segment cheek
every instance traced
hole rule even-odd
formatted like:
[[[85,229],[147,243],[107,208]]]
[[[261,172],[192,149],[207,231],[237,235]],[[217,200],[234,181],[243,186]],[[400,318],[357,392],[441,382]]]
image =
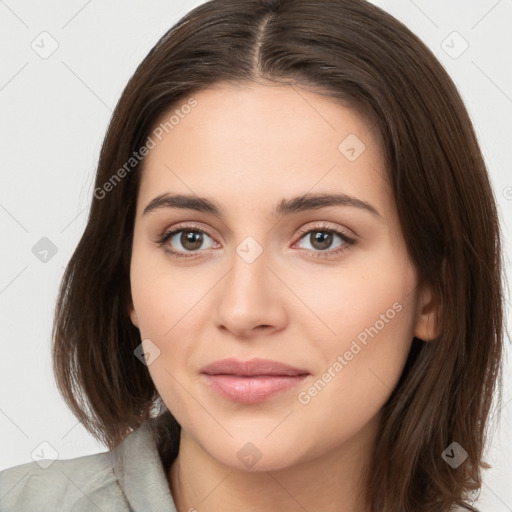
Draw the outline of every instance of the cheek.
[[[153,352],[159,354],[148,367],[149,372],[157,390],[167,406],[179,417],[181,410],[185,411],[190,408],[190,397],[185,390],[187,386],[187,380],[195,369],[191,364],[199,357],[201,330],[211,318],[211,313],[208,308],[210,303],[208,295],[225,272],[220,269],[205,268],[201,271],[193,267],[179,267],[171,265],[165,258],[139,247],[133,251],[130,275],[132,298],[137,317],[141,339],[151,339]]]
[[[301,279],[289,275],[288,280],[294,283],[294,291],[302,303],[296,307],[302,307],[303,313],[306,305],[311,314],[299,314],[297,309],[293,311],[293,321],[298,320],[304,327],[316,325],[325,341],[321,344],[330,345],[337,351],[357,336],[364,344],[365,336],[369,337],[368,329],[375,334],[375,328],[383,338],[393,338],[397,343],[412,330],[411,324],[414,302],[415,273],[409,261],[391,249],[384,246],[382,250],[360,255],[336,267],[325,268],[316,272],[301,272]],[[400,332],[405,336],[399,337]]]
[[[415,307],[415,273],[409,261],[392,251],[383,251],[379,256],[360,260],[350,268],[341,265],[338,273],[311,276],[300,281],[300,285],[295,290],[298,296],[307,298],[307,305],[314,314],[299,316],[295,313],[300,330],[314,347],[318,360],[315,370],[320,378],[318,391],[326,401],[323,405],[328,409],[328,403],[335,403],[340,395],[345,395],[344,404],[356,411],[363,404],[374,401],[375,406],[383,404],[398,382],[412,342]]]
[[[322,336],[316,336],[315,348],[322,362],[311,385],[303,389],[299,401],[318,427],[330,432],[325,438],[340,436],[339,426],[343,424],[343,433],[356,432],[382,408],[396,386],[400,377],[408,355],[413,336],[415,274],[409,262],[389,252],[378,258],[358,263],[358,268],[353,268],[348,273],[346,268],[340,269],[339,276],[316,280],[315,292],[308,295],[314,305],[316,314],[323,322]],[[318,320],[311,315],[307,320],[318,325]],[[306,293],[308,283],[304,281],[301,293]],[[322,294],[318,287],[322,284]]]
[[[201,310],[200,305],[201,300],[212,284],[201,280],[198,276],[176,268],[171,270],[169,265],[156,264],[150,265],[138,265],[139,261],[146,261],[142,254],[140,260],[135,253],[132,260],[131,279],[131,286],[133,303],[136,310],[141,340],[151,339],[150,347],[154,354],[158,354],[148,366],[151,378],[161,398],[177,418],[186,418],[190,407],[190,395],[186,393],[187,383],[188,365],[195,348],[194,341],[197,337],[194,335],[198,322],[197,314]]]
[[[388,301],[383,296],[380,309],[375,303],[351,317],[347,315],[340,315],[339,320],[335,327],[339,333],[334,342],[325,346],[322,355],[325,362],[322,369],[309,386],[301,390],[301,394],[297,398],[301,413],[300,417],[310,423],[310,430],[322,430],[322,439],[316,449],[320,452],[328,448],[333,439],[342,442],[358,434],[365,426],[377,421],[380,412],[398,383],[406,361],[412,339],[412,334],[408,318],[413,309],[407,310],[407,306],[397,301],[389,303],[395,296],[391,296]],[[382,311],[387,322],[378,317]]]
[[[210,270],[199,271],[193,267],[180,267],[169,262],[164,255],[154,250],[148,250],[143,247],[135,248],[132,257],[130,278],[132,298],[138,321],[141,337],[154,339],[156,343],[162,343],[164,339],[177,339],[177,333],[191,327],[192,323],[196,321],[195,316],[200,309],[197,307],[212,287],[217,279]],[[187,338],[180,337],[184,342]]]

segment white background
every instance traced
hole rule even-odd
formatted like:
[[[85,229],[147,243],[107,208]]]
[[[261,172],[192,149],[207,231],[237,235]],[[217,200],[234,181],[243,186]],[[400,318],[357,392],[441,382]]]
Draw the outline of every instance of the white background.
[[[52,318],[60,278],[85,226],[99,150],[112,111],[124,87],[138,64],[167,29],[201,1],[124,1],[116,0],[28,1],[0,0],[0,46],[2,50],[0,73],[1,132],[0,137],[0,218],[3,244],[0,267],[0,292],[2,356],[0,360],[0,470],[32,460],[30,455],[43,441],[49,442],[63,459],[105,451],[76,421],[57,392],[51,369],[50,340]],[[512,211],[512,2],[508,0],[429,0],[373,0],[377,4],[403,22],[432,49],[456,83],[472,117],[491,176],[501,215],[508,276]],[[486,512],[512,511],[512,389],[508,349],[501,425],[494,436],[487,459],[494,467],[485,473],[482,495],[476,505]],[[58,247],[56,255],[43,264],[31,251],[40,238],[47,237]],[[44,60],[31,48],[45,38],[45,49],[51,48],[49,36],[39,36],[46,30],[58,44],[57,50]],[[453,59],[463,48],[464,40],[470,45],[464,53]],[[507,291],[507,316],[511,318]]]

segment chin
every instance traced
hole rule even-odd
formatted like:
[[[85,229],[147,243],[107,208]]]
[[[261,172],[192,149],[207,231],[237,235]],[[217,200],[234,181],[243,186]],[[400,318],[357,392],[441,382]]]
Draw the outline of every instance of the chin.
[[[295,451],[298,443],[293,443],[295,448],[283,445],[283,443],[272,443],[267,440],[259,442],[256,440],[252,443],[249,436],[243,436],[244,440],[233,439],[223,447],[216,446],[207,450],[212,458],[218,462],[233,469],[250,472],[274,471],[284,469],[293,465],[298,462],[297,458],[289,455]]]

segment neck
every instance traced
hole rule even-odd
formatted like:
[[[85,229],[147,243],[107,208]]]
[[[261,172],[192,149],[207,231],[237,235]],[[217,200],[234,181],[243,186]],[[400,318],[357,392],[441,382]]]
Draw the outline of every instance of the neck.
[[[182,428],[179,453],[169,470],[170,489],[178,512],[229,512],[249,509],[257,511],[279,510],[283,512],[310,510],[321,510],[325,512],[364,512],[362,497],[364,490],[363,474],[367,466],[377,430],[377,416],[351,439],[318,457],[305,460],[292,466],[270,471],[245,471],[222,464],[212,457],[192,438]]]

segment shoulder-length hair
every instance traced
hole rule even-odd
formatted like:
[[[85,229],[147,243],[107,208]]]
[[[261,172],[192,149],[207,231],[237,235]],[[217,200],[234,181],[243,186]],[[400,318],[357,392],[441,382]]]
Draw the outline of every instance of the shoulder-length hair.
[[[398,20],[364,0],[211,0],[192,10],[171,28],[150,51],[130,79],[114,111],[101,149],[92,203],[85,231],[66,269],[61,285],[53,327],[53,362],[58,387],[73,413],[93,436],[111,449],[148,419],[154,424],[163,463],[168,467],[178,451],[180,427],[173,415],[163,406],[148,371],[133,353],[141,342],[139,331],[132,324],[127,310],[131,301],[129,273],[137,193],[144,159],[140,157],[162,115],[181,104],[186,105],[196,92],[221,83],[244,86],[260,80],[306,88],[356,110],[373,124],[384,150],[387,178],[393,192],[406,245],[421,282],[428,282],[439,299],[439,336],[428,343],[414,338],[400,381],[384,407],[381,425],[367,477],[366,502],[370,511],[447,511],[482,486],[481,468],[491,468],[483,459],[491,406],[496,390],[501,404],[503,324],[501,241],[497,210],[487,171],[468,113],[450,77],[428,48]],[[456,468],[446,462],[442,454],[455,441],[467,452],[467,459]]]

